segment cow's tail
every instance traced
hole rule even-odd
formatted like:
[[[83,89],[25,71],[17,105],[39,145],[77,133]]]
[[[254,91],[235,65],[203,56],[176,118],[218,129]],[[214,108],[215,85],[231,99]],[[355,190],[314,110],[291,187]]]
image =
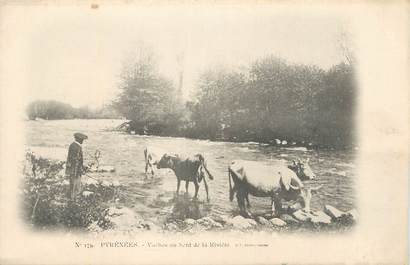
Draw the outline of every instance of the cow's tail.
[[[232,186],[232,182],[231,177],[232,179],[232,173],[230,167],[228,168],[228,172],[229,188],[229,200],[232,201],[233,201],[234,195],[234,190]]]
[[[203,156],[201,155],[199,155],[199,159],[201,163],[201,165],[205,170],[209,178],[209,179],[213,180],[214,178],[213,176],[209,171],[206,166],[205,160]]]

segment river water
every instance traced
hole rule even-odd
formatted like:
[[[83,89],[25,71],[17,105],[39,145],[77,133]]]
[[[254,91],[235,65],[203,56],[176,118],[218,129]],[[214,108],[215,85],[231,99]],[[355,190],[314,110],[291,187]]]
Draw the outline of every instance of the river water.
[[[132,208],[139,214],[147,218],[155,219],[159,216],[166,217],[188,207],[201,208],[197,214],[194,209],[183,218],[190,217],[197,218],[204,215],[213,214],[231,214],[238,211],[236,200],[229,202],[228,178],[227,169],[231,160],[238,159],[258,161],[262,163],[269,163],[275,160],[283,160],[290,161],[295,158],[310,158],[310,166],[317,176],[316,180],[307,182],[307,185],[316,186],[322,184],[324,185],[312,199],[312,209],[322,209],[324,205],[329,204],[343,210],[349,210],[355,207],[355,156],[353,151],[306,150],[302,148],[286,148],[260,145],[256,143],[240,143],[218,142],[180,138],[130,135],[125,133],[110,130],[123,122],[122,120],[59,120],[57,121],[26,121],[26,147],[31,149],[43,157],[65,160],[68,146],[73,140],[73,133],[78,131],[86,134],[90,137],[84,144],[83,151],[86,162],[91,161],[96,149],[101,151],[100,164],[109,165],[116,167],[115,173],[94,173],[93,177],[109,181],[118,180],[122,185],[122,197],[119,203]],[[174,194],[176,187],[176,178],[170,170],[160,170],[154,178],[145,179],[143,150],[146,145],[167,150],[174,153],[189,154],[202,153],[206,159],[208,168],[216,179],[208,181],[210,192],[210,203],[206,202],[205,188],[201,182],[199,193],[199,201],[192,205],[188,199],[182,204],[175,203]],[[257,213],[270,212],[270,198],[257,198],[250,196],[251,206],[251,212]],[[188,198],[194,194],[194,187],[191,182],[190,186]],[[180,192],[185,190],[184,182],[182,183]]]

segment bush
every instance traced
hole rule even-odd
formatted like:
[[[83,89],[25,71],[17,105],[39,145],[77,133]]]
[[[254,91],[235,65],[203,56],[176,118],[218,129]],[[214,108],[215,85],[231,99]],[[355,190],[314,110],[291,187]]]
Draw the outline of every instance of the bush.
[[[68,227],[85,228],[95,221],[103,230],[111,226],[107,216],[108,207],[107,202],[114,197],[114,190],[97,182],[90,185],[85,185],[85,189],[88,193],[79,194],[75,201],[68,200],[69,186],[69,181],[65,178],[63,161],[57,161],[38,157],[31,152],[27,152],[24,170],[24,178],[22,190],[23,198],[23,218],[34,227],[43,229],[49,227],[55,227],[59,226]]]

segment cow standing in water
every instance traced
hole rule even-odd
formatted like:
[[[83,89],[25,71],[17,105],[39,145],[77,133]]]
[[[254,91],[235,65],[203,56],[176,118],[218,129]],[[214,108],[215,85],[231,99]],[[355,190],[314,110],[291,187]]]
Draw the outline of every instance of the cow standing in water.
[[[308,188],[304,186],[301,180],[307,180],[314,179],[315,176],[307,162],[297,161],[293,161],[293,165],[287,166],[282,163],[263,165],[257,162],[249,161],[241,161],[237,160],[232,162],[228,169],[229,185],[229,197],[231,202],[236,191],[237,202],[242,215],[247,216],[251,216],[245,205],[245,200],[247,200],[249,205],[248,194],[258,197],[270,197],[272,206],[272,215],[281,211],[281,199],[289,201],[301,199],[305,211],[310,211],[310,200],[312,196],[312,192],[321,188],[321,186],[313,188]]]
[[[182,157],[178,155],[172,155],[164,154],[160,160],[157,164],[157,169],[164,168],[168,168],[174,171],[177,178],[177,188],[176,193],[178,197],[180,186],[181,181],[185,181],[186,185],[185,186],[187,194],[188,192],[189,182],[193,182],[195,186],[195,192],[194,199],[197,199],[198,192],[199,188],[199,184],[203,179],[205,187],[207,199],[209,201],[208,187],[205,176],[204,171],[212,181],[213,177],[207,168],[204,157],[200,154],[197,154],[191,157]]]

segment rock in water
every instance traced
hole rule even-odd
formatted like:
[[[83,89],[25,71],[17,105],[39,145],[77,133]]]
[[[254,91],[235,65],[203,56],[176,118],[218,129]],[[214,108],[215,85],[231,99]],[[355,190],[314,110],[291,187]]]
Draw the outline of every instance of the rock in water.
[[[292,214],[294,218],[295,218],[299,221],[306,222],[304,221],[309,221],[311,218],[311,214],[307,213],[302,210],[299,210],[297,211]]]
[[[222,225],[219,223],[215,221],[209,217],[204,217],[202,218],[197,220],[196,223],[206,228],[206,229],[213,228],[222,228]]]
[[[243,229],[250,228],[257,225],[256,221],[252,219],[247,219],[239,215],[232,218],[230,219],[226,222],[236,228]]]
[[[347,214],[353,221],[357,221],[358,217],[358,213],[356,209],[353,209],[349,211],[348,210]]]
[[[257,216],[256,219],[257,222],[262,225],[267,226],[271,226],[272,223],[270,222],[265,218],[261,216]]]
[[[330,216],[331,218],[336,219],[340,218],[344,215],[346,215],[347,214],[330,205],[325,205],[324,210],[324,212]]]
[[[269,221],[275,226],[277,226],[281,227],[286,225],[286,222],[278,218],[273,218]]]
[[[225,215],[211,214],[209,217],[213,219],[215,221],[222,224],[223,226],[228,221],[230,217]]]
[[[288,214],[282,214],[281,216],[280,214],[280,219],[281,219],[287,223],[289,224],[294,223],[299,223],[299,221],[290,215]]]
[[[310,221],[313,223],[331,224],[331,217],[322,211],[315,211],[312,215],[311,213],[311,217]]]
[[[186,218],[184,222],[188,225],[193,225],[197,222],[193,219],[189,218],[187,220]]]

